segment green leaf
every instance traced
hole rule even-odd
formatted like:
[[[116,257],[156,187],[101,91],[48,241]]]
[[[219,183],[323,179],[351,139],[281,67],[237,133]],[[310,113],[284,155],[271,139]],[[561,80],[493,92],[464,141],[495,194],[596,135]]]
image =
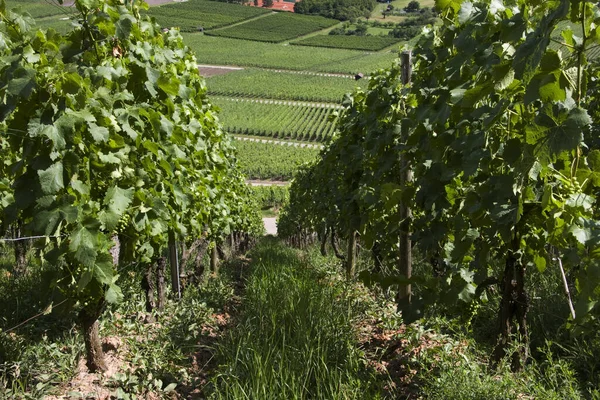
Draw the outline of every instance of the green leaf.
[[[589,228],[584,228],[580,226],[576,225],[573,225],[569,230],[569,231],[575,238],[578,242],[584,245],[593,237],[592,233]]]
[[[38,173],[40,184],[42,191],[46,194],[53,194],[57,192],[64,187],[63,174],[63,166],[61,162],[57,162],[45,170],[39,170]]]
[[[85,226],[79,225],[71,234],[69,237],[69,250],[73,253],[76,260],[86,266],[91,267],[95,265],[96,259],[98,254],[96,249],[97,245],[97,232],[90,231]]]
[[[465,1],[463,2],[462,2],[458,16],[458,21],[461,25],[465,23],[471,18],[475,11],[473,4],[469,1]]]
[[[103,204],[107,208],[102,211],[99,218],[107,230],[111,232],[115,230],[122,216],[132,202],[135,191],[131,188],[127,189],[123,189],[114,185],[106,193]]]
[[[543,72],[552,72],[561,68],[561,60],[559,55],[556,51],[552,50],[548,50],[544,55],[540,63],[540,67]]]
[[[53,143],[55,150],[61,150],[65,148],[66,142],[63,133],[59,132],[58,128],[54,125],[39,124],[34,122],[30,122],[28,126],[28,132],[30,136],[35,137],[40,136],[44,136],[51,140]]]
[[[110,133],[109,131],[106,127],[102,127],[97,125],[93,122],[89,122],[88,124],[90,133],[95,141],[98,142],[107,142],[109,138]]]
[[[136,22],[135,18],[131,14],[122,14],[119,19],[115,24],[117,38],[122,39],[128,39],[130,35],[133,24]]]
[[[157,84],[160,89],[168,95],[177,96],[179,91],[179,85],[180,83],[178,79],[168,76],[162,73],[160,77],[157,81]]]
[[[81,194],[85,195],[89,195],[90,193],[90,187],[81,181],[76,179],[75,179],[71,181],[71,185],[73,189]]]
[[[574,208],[582,208],[586,211],[591,211],[592,208],[595,201],[594,197],[581,193],[574,193],[567,198],[565,205]]]
[[[543,273],[546,270],[547,266],[547,262],[546,257],[536,254],[534,257],[534,263],[539,272]]]
[[[121,160],[112,153],[105,154],[100,152],[99,151],[98,156],[98,157],[102,163],[107,164],[117,164],[115,165],[121,164]]]
[[[569,11],[569,0],[561,0],[559,5],[551,12],[544,16],[533,32],[529,33],[524,43],[517,48],[513,61],[513,66],[516,78],[527,83],[530,81],[541,62],[546,52],[546,48],[550,42],[551,35],[558,21],[566,16]]]
[[[109,285],[113,285],[113,280],[115,269],[113,263],[112,257],[108,254],[103,253],[99,254],[93,267],[93,275],[96,280],[102,284]]]
[[[124,296],[119,286],[112,284],[110,284],[105,294],[105,298],[107,302],[107,303],[112,304],[118,303],[122,301]]]
[[[36,85],[35,78],[35,70],[30,68],[23,68],[21,67],[16,70],[13,75],[12,79],[9,80],[7,88],[7,93],[13,96],[28,98],[30,96]]]

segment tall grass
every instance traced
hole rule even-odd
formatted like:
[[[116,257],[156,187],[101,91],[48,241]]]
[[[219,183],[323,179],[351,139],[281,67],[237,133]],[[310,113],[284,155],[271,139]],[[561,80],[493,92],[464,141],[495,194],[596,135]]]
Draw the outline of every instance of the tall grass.
[[[352,299],[346,295],[346,282],[328,279],[299,259],[295,252],[281,244],[267,243],[253,253],[254,268],[247,284],[245,306],[241,313],[239,323],[217,349],[220,366],[214,382],[213,399],[351,399],[378,398],[371,376],[366,372],[361,355],[355,344],[356,338],[352,323],[358,311]]]

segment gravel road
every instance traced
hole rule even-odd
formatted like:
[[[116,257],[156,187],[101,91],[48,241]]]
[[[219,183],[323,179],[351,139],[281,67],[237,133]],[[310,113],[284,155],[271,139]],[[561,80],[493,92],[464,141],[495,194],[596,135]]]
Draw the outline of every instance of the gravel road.
[[[276,218],[263,218],[263,221],[265,228],[267,234],[276,236],[277,235],[277,231]]]

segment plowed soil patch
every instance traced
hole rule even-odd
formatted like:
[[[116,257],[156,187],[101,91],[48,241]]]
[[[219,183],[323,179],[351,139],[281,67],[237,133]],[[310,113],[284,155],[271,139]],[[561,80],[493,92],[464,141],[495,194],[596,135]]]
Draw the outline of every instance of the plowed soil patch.
[[[206,78],[213,76],[227,74],[233,72],[238,71],[238,69],[229,68],[215,67],[201,67],[203,66],[199,67],[199,71],[202,76]]]

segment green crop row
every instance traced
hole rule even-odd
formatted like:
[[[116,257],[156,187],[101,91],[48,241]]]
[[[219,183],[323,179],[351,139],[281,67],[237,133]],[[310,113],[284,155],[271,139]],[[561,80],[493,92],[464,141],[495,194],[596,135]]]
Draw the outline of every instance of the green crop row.
[[[256,20],[249,21],[245,23],[223,29],[207,32],[210,35],[267,42],[281,42],[302,36],[334,25],[339,23],[339,21],[318,16],[308,16],[284,12],[278,12]]]
[[[150,8],[147,12],[150,16],[154,17],[159,24],[164,27],[171,27],[175,26],[179,27],[181,31],[192,32],[199,30],[199,28],[208,29],[212,29],[229,25],[270,12],[262,8],[244,6],[237,4],[219,2],[203,0],[190,0],[190,1]]]
[[[362,51],[319,47],[295,46],[209,36],[196,33],[183,33],[184,42],[195,51],[198,61],[204,64],[227,65],[267,68],[278,68],[292,70],[307,70],[325,72],[354,74],[361,72],[367,74],[381,68],[389,68],[398,56],[398,52],[366,53]]]
[[[240,140],[236,140],[235,143],[237,149],[238,163],[243,173],[250,179],[273,180],[285,181],[291,179],[295,173],[299,165],[315,159],[319,153],[320,149],[308,148],[304,148],[293,145],[284,144],[264,143]]]
[[[233,71],[227,74],[213,76],[206,79],[209,94],[232,97],[245,97],[310,101],[331,102],[340,103],[346,93],[352,92],[357,85],[357,82],[346,77],[309,75],[285,72],[280,72],[250,69]]]
[[[316,35],[291,43],[294,45],[311,46],[333,48],[351,49],[371,51],[377,51],[390,46],[401,41],[402,40],[389,36],[367,36],[345,35]]]
[[[259,205],[262,209],[271,208],[279,208],[283,206],[288,201],[289,197],[289,186],[274,185],[270,186],[252,186],[252,190],[257,201]]]
[[[331,136],[335,128],[335,122],[331,122],[328,118],[335,118],[336,109],[331,107],[259,103],[237,98],[213,98],[214,103],[220,107],[221,111],[220,118],[228,132],[236,134],[243,134],[284,139],[300,140],[321,141]]]

